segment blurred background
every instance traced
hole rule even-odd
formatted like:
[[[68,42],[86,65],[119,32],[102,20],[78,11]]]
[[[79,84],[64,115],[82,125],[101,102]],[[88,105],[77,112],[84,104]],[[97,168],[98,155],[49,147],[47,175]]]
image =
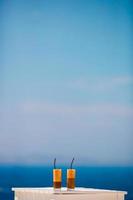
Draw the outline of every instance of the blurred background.
[[[63,167],[64,172],[67,167],[69,167],[71,159],[75,157],[75,166],[77,169],[77,186],[125,190],[129,192],[128,199],[133,200],[133,148],[132,144],[133,138],[133,127],[132,123],[133,117],[133,70],[132,53],[133,43],[132,36],[133,4],[132,0],[40,0],[0,0],[0,196],[2,200],[10,200],[14,198],[11,192],[11,187],[37,186],[52,186],[52,174],[53,160],[56,156],[59,167]],[[62,182],[65,186],[65,175]]]

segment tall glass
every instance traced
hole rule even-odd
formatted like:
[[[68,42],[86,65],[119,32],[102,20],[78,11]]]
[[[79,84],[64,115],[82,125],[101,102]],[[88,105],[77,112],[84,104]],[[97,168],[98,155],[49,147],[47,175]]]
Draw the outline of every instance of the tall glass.
[[[54,189],[61,189],[62,177],[62,170],[60,169],[53,169],[53,185]]]
[[[67,169],[67,188],[68,190],[72,190],[75,189],[75,184],[76,170],[74,169]]]

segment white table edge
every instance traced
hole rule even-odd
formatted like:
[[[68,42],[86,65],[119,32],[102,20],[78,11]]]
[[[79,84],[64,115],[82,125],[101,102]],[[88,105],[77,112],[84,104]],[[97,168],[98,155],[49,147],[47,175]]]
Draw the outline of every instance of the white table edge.
[[[52,187],[38,187],[40,188],[32,187],[23,187],[25,188],[18,187],[14,187],[13,186],[12,191],[17,192],[41,192],[39,191],[46,193],[46,192],[52,194],[64,194],[69,193],[67,194],[77,193],[81,193],[79,194],[86,193],[95,193],[93,192],[102,193],[120,193],[125,195],[128,193],[125,191],[113,190],[109,190],[99,189],[89,188],[77,187],[77,190],[68,192],[66,189],[67,188],[62,188],[62,190],[58,192],[57,191],[55,192]]]

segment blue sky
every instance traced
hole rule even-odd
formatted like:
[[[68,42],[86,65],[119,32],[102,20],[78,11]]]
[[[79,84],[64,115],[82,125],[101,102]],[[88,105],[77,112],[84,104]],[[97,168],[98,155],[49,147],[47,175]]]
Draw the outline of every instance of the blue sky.
[[[0,163],[41,164],[50,164],[54,157],[57,157],[60,163],[64,164],[70,160],[74,155],[77,159],[77,164],[96,165],[133,165],[133,161],[132,154],[133,150],[132,143],[133,137],[132,133],[133,105],[132,93],[133,83],[132,60],[132,23],[133,11],[132,1],[126,0],[110,0],[106,1],[100,0],[88,1],[82,0],[50,0],[40,1],[29,0],[17,1],[19,0],[8,1],[0,0],[0,63],[0,108],[1,112],[0,117]]]

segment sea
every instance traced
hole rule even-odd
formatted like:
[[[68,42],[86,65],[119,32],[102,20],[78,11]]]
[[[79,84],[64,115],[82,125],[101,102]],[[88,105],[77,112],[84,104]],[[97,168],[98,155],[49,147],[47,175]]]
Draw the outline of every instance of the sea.
[[[97,188],[100,189],[109,189],[127,191],[128,193],[126,196],[126,200],[133,200],[133,167],[97,167],[77,166],[79,167],[75,167],[76,171],[76,186],[79,187]],[[14,198],[14,194],[11,189],[13,187],[52,187],[52,172],[53,168],[48,166],[0,166],[0,200],[13,200]],[[62,166],[63,174],[63,178],[62,185],[65,186],[66,184],[66,168]]]

